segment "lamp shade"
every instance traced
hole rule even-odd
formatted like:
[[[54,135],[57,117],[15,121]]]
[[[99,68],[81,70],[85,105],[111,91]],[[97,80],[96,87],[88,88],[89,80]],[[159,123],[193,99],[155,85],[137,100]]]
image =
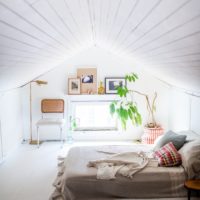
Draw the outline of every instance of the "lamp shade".
[[[47,81],[39,80],[37,80],[32,82],[36,82],[38,85],[47,84],[49,83]]]

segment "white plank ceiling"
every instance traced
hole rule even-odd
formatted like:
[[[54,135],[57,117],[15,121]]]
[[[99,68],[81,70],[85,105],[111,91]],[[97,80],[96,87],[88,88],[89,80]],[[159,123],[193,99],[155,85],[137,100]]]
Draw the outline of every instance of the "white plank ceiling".
[[[170,83],[193,91],[200,92],[200,0],[0,0],[0,91],[20,86],[24,84],[61,63],[69,57],[94,45],[104,48],[117,54],[131,58],[140,66],[148,70],[159,78]]]

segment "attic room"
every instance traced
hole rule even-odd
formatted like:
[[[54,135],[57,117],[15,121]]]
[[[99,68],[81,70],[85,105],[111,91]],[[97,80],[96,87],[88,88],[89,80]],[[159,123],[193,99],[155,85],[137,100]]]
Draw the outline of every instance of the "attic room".
[[[0,0],[0,200],[107,200],[111,199],[148,200],[195,200],[200,199],[200,47],[200,0],[33,0]]]

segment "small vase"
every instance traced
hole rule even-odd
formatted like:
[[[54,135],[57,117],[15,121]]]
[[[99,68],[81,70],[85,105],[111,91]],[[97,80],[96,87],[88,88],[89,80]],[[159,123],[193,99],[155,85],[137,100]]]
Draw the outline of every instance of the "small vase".
[[[103,85],[103,82],[101,80],[100,83],[98,90],[98,94],[104,94],[105,93],[105,89]]]
[[[67,142],[68,144],[72,144],[73,143],[73,139],[72,132],[74,131],[70,130],[69,130],[67,134]]]

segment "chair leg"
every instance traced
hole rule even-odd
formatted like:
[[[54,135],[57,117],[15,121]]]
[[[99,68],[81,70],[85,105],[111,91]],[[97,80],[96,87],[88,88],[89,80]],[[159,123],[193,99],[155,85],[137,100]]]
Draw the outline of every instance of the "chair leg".
[[[190,188],[189,190],[188,188],[188,200],[190,200],[191,192]]]
[[[60,129],[60,136],[61,148],[63,148],[63,138],[62,134],[63,130],[62,132],[62,126]]]
[[[39,127],[37,127],[37,148],[39,148]]]

